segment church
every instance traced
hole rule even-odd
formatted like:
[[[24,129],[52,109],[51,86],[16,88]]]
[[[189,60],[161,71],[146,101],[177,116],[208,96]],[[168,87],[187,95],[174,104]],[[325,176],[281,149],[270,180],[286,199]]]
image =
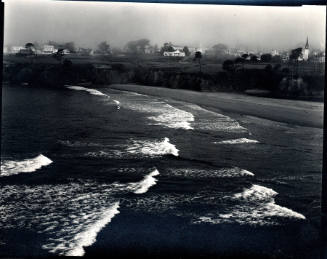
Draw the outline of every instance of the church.
[[[304,49],[303,47],[302,51],[301,60],[306,61],[308,60],[309,56],[310,49],[309,51],[309,49],[308,36],[306,42]]]

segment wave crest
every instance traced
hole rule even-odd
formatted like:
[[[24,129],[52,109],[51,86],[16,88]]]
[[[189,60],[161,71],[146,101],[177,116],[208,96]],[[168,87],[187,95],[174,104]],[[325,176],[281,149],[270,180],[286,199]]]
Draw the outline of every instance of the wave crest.
[[[127,148],[127,151],[132,154],[136,154],[141,153],[145,155],[154,156],[159,156],[166,155],[170,154],[175,156],[179,156],[179,151],[176,147],[175,145],[171,144],[169,138],[165,137],[163,141],[159,142],[138,141],[134,141],[133,145]]]
[[[7,176],[15,175],[21,173],[26,173],[33,172],[39,169],[44,166],[46,166],[52,163],[53,161],[47,157],[41,154],[37,156],[37,157],[29,159],[25,159],[20,161],[10,160],[5,160],[1,161],[1,168],[0,177]]]
[[[144,179],[139,182],[135,183],[130,183],[128,187],[128,188],[132,189],[135,194],[142,194],[147,192],[151,186],[155,185],[157,181],[157,179],[153,177],[159,175],[159,171],[156,169],[144,177]]]

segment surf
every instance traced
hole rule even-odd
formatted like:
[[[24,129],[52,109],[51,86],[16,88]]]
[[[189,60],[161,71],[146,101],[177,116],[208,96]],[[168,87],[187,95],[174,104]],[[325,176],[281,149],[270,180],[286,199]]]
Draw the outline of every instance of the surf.
[[[34,172],[38,170],[43,167],[50,165],[53,161],[47,157],[42,154],[30,159],[26,159],[18,161],[16,160],[2,160],[1,163],[1,168],[0,177],[15,175],[22,173],[29,173]]]

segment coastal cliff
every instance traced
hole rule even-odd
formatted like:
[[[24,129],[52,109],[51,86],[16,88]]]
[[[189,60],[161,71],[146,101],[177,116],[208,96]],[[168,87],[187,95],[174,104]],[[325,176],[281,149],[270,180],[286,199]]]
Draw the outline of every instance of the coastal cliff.
[[[157,86],[175,89],[184,89],[197,91],[214,92],[224,91],[225,92],[246,92],[251,93],[252,89],[259,90],[254,92],[264,92],[266,96],[282,98],[289,98],[315,100],[323,100],[324,79],[324,75],[303,75],[302,77],[292,78],[284,71],[272,69],[263,69],[253,68],[241,69],[237,71],[226,71],[222,70],[216,71],[187,71],[181,67],[168,66],[154,67],[149,65],[118,63],[96,64],[89,63],[79,64],[74,64],[69,60],[64,60],[64,62],[48,64],[44,63],[5,63],[4,70],[4,81],[13,84],[22,84],[31,86],[46,87],[62,87],[66,84],[78,84],[87,82],[97,87],[112,84],[139,84],[151,86]]]

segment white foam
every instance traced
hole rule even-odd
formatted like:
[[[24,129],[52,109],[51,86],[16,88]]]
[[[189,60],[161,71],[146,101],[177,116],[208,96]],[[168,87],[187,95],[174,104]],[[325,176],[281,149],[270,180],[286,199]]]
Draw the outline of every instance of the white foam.
[[[270,199],[278,194],[277,192],[276,192],[272,189],[258,185],[252,185],[251,188],[247,189],[244,189],[244,191],[240,193],[235,194],[232,198],[235,199],[240,199],[248,201],[270,200]]]
[[[129,184],[129,188],[131,188],[135,194],[142,194],[147,192],[151,186],[155,185],[157,181],[157,179],[153,177],[159,175],[159,171],[156,169],[144,177],[144,179],[139,182]]]
[[[145,155],[152,156],[160,156],[170,154],[175,156],[179,156],[179,151],[176,147],[175,145],[171,144],[169,138],[165,137],[163,141],[158,142],[142,141],[135,141],[132,145],[127,148],[127,151],[132,154],[136,154],[141,153]]]
[[[136,194],[145,193],[152,186],[156,183],[155,176],[159,174],[158,170],[154,170],[139,182],[122,184],[118,183],[109,184],[92,181],[87,181],[71,182],[67,184],[41,185],[32,186],[24,185],[3,185],[0,189],[0,229],[13,229],[21,227],[41,234],[45,238],[40,240],[43,249],[49,252],[57,255],[80,256],[84,255],[84,247],[92,245],[96,240],[97,234],[118,214],[119,202],[117,195],[132,192]]]
[[[255,143],[259,143],[259,141],[251,139],[245,138],[237,138],[239,139],[223,140],[225,141],[214,142],[214,144],[244,144]]]
[[[194,129],[193,128],[190,123],[194,121],[194,117],[192,113],[187,112],[176,108],[168,104],[164,104],[161,108],[161,114],[160,114],[156,116],[152,116],[148,117],[150,119],[157,122],[156,124],[166,126],[170,128],[180,128],[190,130]]]
[[[194,117],[192,113],[176,108],[162,101],[157,101],[159,100],[151,98],[151,99],[148,98],[140,100],[140,99],[134,101],[134,102],[130,100],[124,104],[127,108],[146,113],[154,114],[148,117],[149,120],[154,121],[153,125],[159,125],[170,128],[191,130],[194,128],[190,125],[194,121]]]
[[[179,156],[179,151],[175,145],[171,144],[169,138],[165,138],[161,141],[149,141],[131,140],[129,144],[118,146],[114,149],[111,150],[109,149],[85,153],[83,156],[87,157],[100,158],[111,158],[128,159],[132,157],[139,156],[146,156],[153,157],[160,156],[169,155]]]
[[[79,86],[75,86],[65,85],[68,89],[80,91],[85,91],[93,95],[102,96],[104,96],[109,97],[109,96],[95,89],[87,88]]]
[[[113,100],[117,106],[117,109],[120,109],[120,102],[117,100]]]
[[[110,96],[103,93],[98,90],[90,88],[89,88],[78,86],[65,85],[68,89],[80,91],[85,91],[93,95],[100,96],[104,96],[108,98],[110,98]],[[116,100],[113,100],[113,102],[117,105],[117,109],[120,109],[120,102]]]
[[[199,169],[179,168],[169,169],[168,171],[169,175],[179,176],[191,178],[227,178],[238,177],[249,176],[253,177],[255,175],[251,172],[237,167],[233,167],[231,168],[211,169],[203,170],[205,169]]]
[[[109,209],[107,209],[103,212],[102,213],[97,221],[89,226],[82,232],[78,233],[74,238],[72,246],[73,248],[64,255],[69,256],[83,256],[85,253],[83,246],[84,247],[92,245],[96,240],[96,237],[99,231],[103,228],[109,223],[110,223],[112,219],[115,215],[119,213],[119,202],[115,202]]]
[[[197,119],[195,124],[194,125],[195,129],[206,130],[218,131],[231,132],[247,132],[247,129],[243,127],[235,120],[228,116],[221,114],[217,112],[210,111],[199,106],[200,105],[192,104],[188,104],[187,106],[194,111],[191,113],[193,113],[197,115]]]
[[[290,209],[276,204],[274,198],[278,193],[271,189],[258,185],[254,185],[249,188],[243,190],[243,192],[235,194],[230,197],[225,197],[225,199],[229,199],[240,202],[231,208],[228,212],[215,215],[210,214],[198,217],[193,223],[200,223],[202,222],[214,224],[229,223],[233,223],[255,225],[278,225],[281,223],[275,218],[283,218],[301,220],[306,220],[305,216]]]
[[[29,159],[25,159],[20,161],[10,160],[5,160],[1,161],[1,168],[0,177],[7,176],[15,175],[21,173],[26,173],[33,172],[39,169],[44,166],[46,166],[52,163],[53,161],[41,154],[37,156],[37,157]]]

